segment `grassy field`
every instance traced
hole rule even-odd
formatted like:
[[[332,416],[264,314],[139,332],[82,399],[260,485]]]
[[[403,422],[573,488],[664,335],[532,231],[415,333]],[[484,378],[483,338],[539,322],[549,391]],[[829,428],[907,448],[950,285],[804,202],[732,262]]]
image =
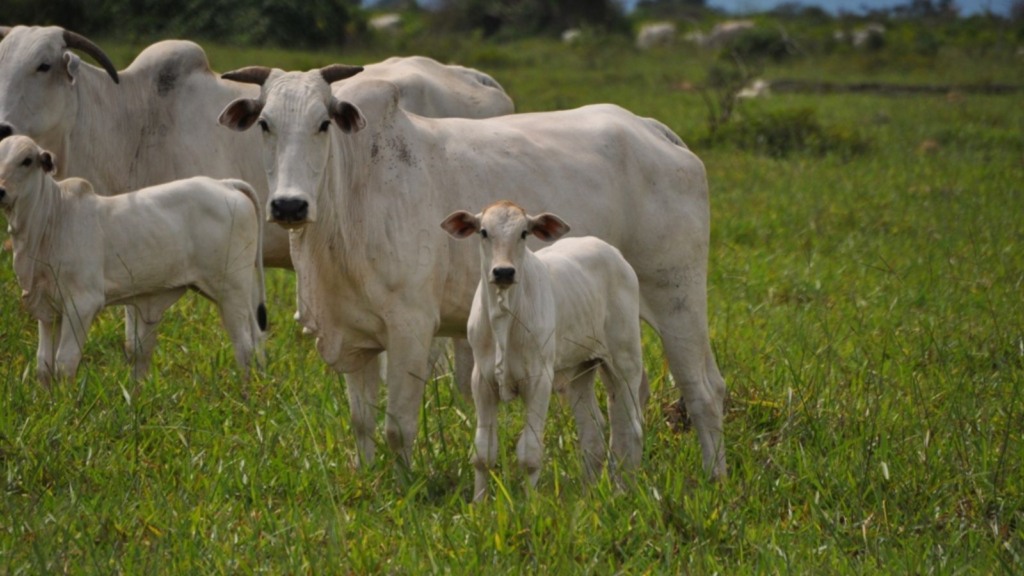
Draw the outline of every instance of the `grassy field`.
[[[136,386],[121,352],[121,314],[108,310],[94,327],[78,381],[45,390],[34,381],[35,327],[20,307],[9,253],[0,254],[0,573],[198,573],[606,573],[987,574],[1024,572],[1024,126],[1021,93],[987,96],[963,92],[918,96],[781,94],[738,106],[740,119],[808,108],[823,125],[856,134],[868,143],[866,152],[848,157],[797,153],[779,159],[725,145],[702,146],[707,110],[699,92],[709,58],[676,50],[642,55],[615,44],[574,49],[534,40],[504,47],[439,42],[436,46],[343,54],[309,54],[208,47],[216,70],[257,63],[300,69],[333,62],[364,63],[395,53],[421,52],[485,69],[503,83],[523,112],[610,101],[666,122],[691,144],[709,168],[713,214],[709,298],[712,340],[730,391],[726,436],[731,478],[719,486],[704,480],[696,438],[672,418],[675,398],[656,337],[647,334],[645,352],[654,395],[645,415],[645,462],[632,487],[619,492],[606,481],[582,487],[570,411],[553,402],[546,463],[537,491],[524,493],[509,434],[500,462],[498,497],[470,506],[473,409],[443,376],[427,387],[412,478],[401,483],[387,457],[371,470],[357,470],[343,381],[328,371],[291,319],[295,294],[289,272],[269,273],[269,367],[244,389],[232,375],[231,349],[208,303],[189,295],[165,320],[151,378]],[[765,76],[967,84],[1019,78],[1021,61],[1008,52],[966,65],[961,53],[942,53],[926,62],[876,62],[852,54],[770,66]],[[102,42],[122,67],[140,48]],[[518,429],[519,411],[506,407],[508,429]]]

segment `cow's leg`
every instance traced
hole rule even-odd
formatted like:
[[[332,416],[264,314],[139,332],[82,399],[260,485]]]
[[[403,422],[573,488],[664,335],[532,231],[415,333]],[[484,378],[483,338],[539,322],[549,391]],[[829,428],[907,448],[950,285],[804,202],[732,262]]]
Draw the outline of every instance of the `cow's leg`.
[[[712,479],[723,479],[726,475],[726,460],[723,433],[723,416],[726,387],[713,355],[709,341],[706,307],[706,290],[703,279],[697,279],[690,287],[672,290],[652,288],[641,283],[641,291],[650,313],[644,315],[646,320],[659,332],[672,375],[676,382],[699,439],[704,470]]]
[[[544,430],[552,391],[553,375],[551,368],[543,367],[538,375],[531,377],[529,381],[520,386],[520,395],[523,399],[525,406],[525,424],[517,446],[517,458],[521,467],[527,475],[530,487],[535,486],[538,481],[543,458],[544,446]]]
[[[608,394],[608,405],[611,433],[611,449],[613,453],[616,469],[628,470],[637,468],[641,462],[643,446],[642,417],[644,402],[641,389],[645,378],[639,340],[631,347],[620,347],[612,352],[612,360],[603,367],[602,375]]]
[[[135,337],[133,363],[133,378],[137,380],[143,379],[148,373],[157,341],[157,329],[166,310],[178,300],[185,292],[185,287],[170,291],[136,298],[132,305],[126,307],[132,310],[131,317],[135,323],[134,330]],[[126,311],[126,321],[130,315]]]
[[[472,398],[472,374],[474,365],[472,349],[467,340],[462,338],[453,338],[455,371],[454,376],[456,386],[464,398],[468,400]]]
[[[124,351],[126,358],[133,359],[137,357],[137,345],[139,341],[138,328],[137,329],[138,322],[136,318],[137,312],[135,308],[129,305],[124,307],[125,335]]]
[[[86,295],[81,298],[65,304],[61,321],[60,336],[55,359],[55,376],[61,380],[73,380],[82,357],[85,342],[88,331],[95,316],[102,307],[102,299],[93,299]]]
[[[415,327],[413,311],[407,311],[398,316],[404,316],[406,321],[394,328],[389,326],[389,336],[387,350],[387,386],[388,398],[385,419],[385,435],[389,448],[399,456],[401,462],[407,466],[411,464],[412,450],[417,432],[419,415],[426,383],[430,375],[429,356],[434,327]]]
[[[366,363],[360,370],[345,374],[346,389],[350,407],[351,425],[357,446],[359,464],[363,467],[369,467],[375,459],[376,445],[375,441],[376,421],[378,410],[378,398],[380,383],[380,355],[377,355]]]
[[[48,387],[54,375],[55,357],[55,348],[56,326],[59,326],[60,318],[53,322],[41,321],[38,322],[38,334],[39,338],[37,346],[37,377],[41,384]]]
[[[475,453],[472,460],[475,471],[474,494],[473,501],[481,501],[487,497],[490,471],[497,463],[498,447],[497,419],[499,400],[495,384],[482,378],[478,366],[474,366],[471,370],[471,386],[476,412],[477,421],[474,441]]]
[[[261,334],[258,330],[254,332],[254,325],[255,311],[252,306],[251,299],[251,288],[246,284],[242,289],[224,291],[217,300],[223,325],[228,333],[233,345],[235,359],[243,381],[248,381],[251,362],[256,351]]]
[[[574,415],[583,463],[584,480],[591,483],[599,476],[604,460],[606,449],[603,432],[604,426],[604,419],[594,391],[594,384],[596,367],[588,363],[580,368],[573,376],[567,387],[568,399]]]

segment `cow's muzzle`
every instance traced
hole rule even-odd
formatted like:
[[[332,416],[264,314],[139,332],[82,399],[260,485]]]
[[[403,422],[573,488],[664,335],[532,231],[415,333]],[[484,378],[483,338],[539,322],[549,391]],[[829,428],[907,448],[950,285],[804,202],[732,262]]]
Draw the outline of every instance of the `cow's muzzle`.
[[[309,213],[309,205],[307,201],[299,198],[279,198],[271,201],[270,206],[271,219],[275,222],[284,225],[297,225],[307,221]]]
[[[515,283],[515,268],[511,267],[497,267],[492,270],[492,282],[499,287],[508,287]]]

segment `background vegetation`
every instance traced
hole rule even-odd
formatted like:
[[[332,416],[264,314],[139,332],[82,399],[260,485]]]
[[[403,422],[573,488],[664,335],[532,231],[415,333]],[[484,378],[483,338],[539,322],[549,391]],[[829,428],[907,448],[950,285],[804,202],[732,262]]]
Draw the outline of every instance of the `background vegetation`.
[[[736,50],[706,51],[684,43],[639,53],[627,36],[591,30],[571,46],[541,37],[487,42],[471,35],[424,34],[414,23],[402,34],[320,51],[288,51],[204,42],[215,70],[259,63],[300,70],[333,62],[368,63],[398,53],[419,53],[484,69],[502,82],[522,111],[550,110],[606,100],[663,120],[685,138],[706,163],[712,190],[713,227],[709,305],[713,343],[731,392],[726,426],[731,479],[712,486],[702,476],[696,439],[680,422],[658,340],[647,333],[645,354],[654,394],[646,415],[644,467],[627,490],[580,485],[571,416],[553,403],[546,465],[536,492],[523,493],[509,434],[496,479],[502,487],[492,502],[470,506],[473,409],[442,376],[428,384],[412,479],[402,484],[387,458],[371,470],[357,470],[343,381],[328,371],[293,323],[293,279],[284,271],[270,273],[269,366],[244,389],[232,375],[231,349],[206,301],[187,297],[166,319],[151,378],[136,386],[121,355],[121,314],[107,311],[94,328],[78,381],[46,390],[34,383],[35,328],[20,308],[9,252],[0,253],[0,570],[4,573],[687,573],[1019,573],[1024,571],[1024,314],[1020,313],[1024,278],[1024,115],[1020,92],[983,89],[1020,82],[1019,21],[991,17],[933,21],[889,20],[884,42],[864,51],[829,40],[832,31],[856,21],[801,14],[783,20],[794,51],[778,60]],[[940,87],[932,91],[775,90],[769,98],[734,101],[736,87],[756,74],[782,87],[785,81]],[[126,66],[148,40],[117,31],[98,39],[119,66]],[[518,406],[509,405],[502,422],[518,430]],[[780,15],[758,15],[762,27],[779,29]]]

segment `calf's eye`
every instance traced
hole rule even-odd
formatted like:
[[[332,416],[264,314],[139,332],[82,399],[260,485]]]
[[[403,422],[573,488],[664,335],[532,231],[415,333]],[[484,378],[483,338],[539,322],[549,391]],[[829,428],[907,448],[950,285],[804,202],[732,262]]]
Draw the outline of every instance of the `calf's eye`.
[[[488,234],[486,230],[482,229],[481,228],[480,233],[481,237],[485,239],[488,238]]]
[[[26,158],[21,162],[21,166],[27,167],[32,165],[32,158]]]
[[[37,71],[40,72],[48,72],[51,68],[50,64],[46,63],[42,63],[37,67]]]
[[[328,131],[330,125],[330,121],[324,120],[319,127],[319,132],[323,133]]]
[[[521,234],[521,239],[525,240],[527,238],[528,232],[524,230]]]
[[[258,124],[261,129],[264,133],[268,133],[269,131],[269,126],[265,120],[261,119],[259,121],[258,119]]]

